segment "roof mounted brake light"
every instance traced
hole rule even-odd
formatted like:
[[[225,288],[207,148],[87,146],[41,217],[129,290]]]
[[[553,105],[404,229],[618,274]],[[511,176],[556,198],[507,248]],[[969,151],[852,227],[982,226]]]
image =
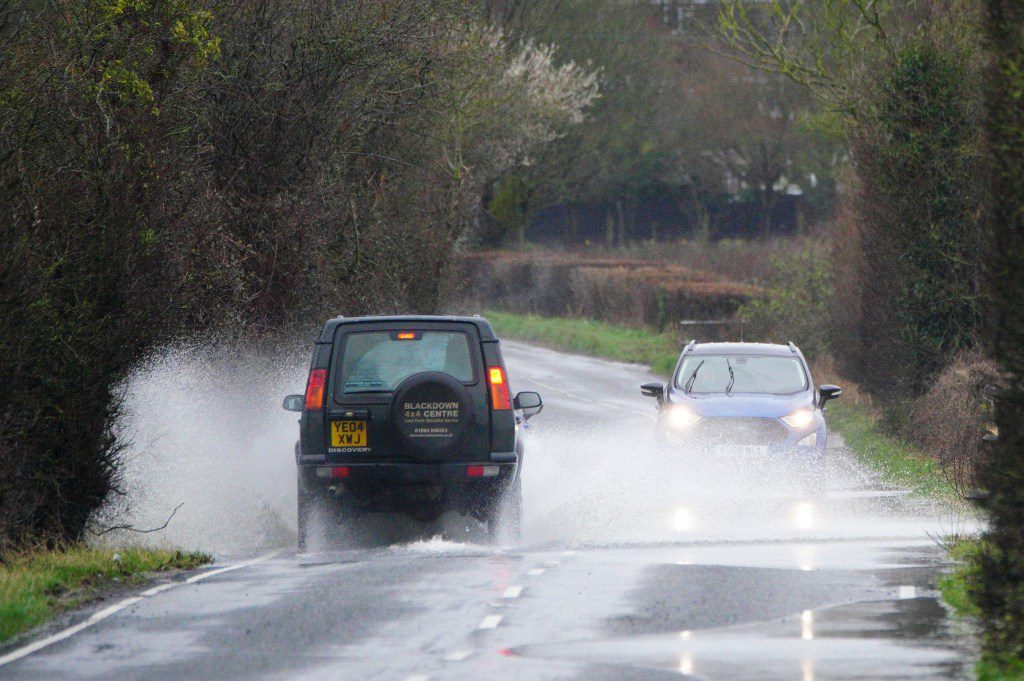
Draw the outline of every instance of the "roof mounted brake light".
[[[402,332],[397,332],[396,339],[401,341],[404,340],[416,340],[417,336],[416,332],[406,331]]]
[[[510,393],[507,382],[505,371],[501,366],[489,367],[488,372],[488,378],[490,387],[492,407],[495,410],[510,410],[512,407]]]
[[[326,377],[326,369],[313,369],[309,375],[305,397],[305,410],[320,410],[323,406],[323,400]]]

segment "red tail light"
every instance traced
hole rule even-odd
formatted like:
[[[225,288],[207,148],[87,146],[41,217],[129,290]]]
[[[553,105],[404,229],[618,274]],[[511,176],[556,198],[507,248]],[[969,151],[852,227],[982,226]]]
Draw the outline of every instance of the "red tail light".
[[[305,397],[305,410],[320,410],[323,406],[323,400],[326,377],[326,370],[322,369],[316,369],[311,371],[309,375]]]
[[[488,375],[491,393],[492,405],[493,409],[498,410],[508,410],[512,408],[511,399],[505,372],[502,367],[490,367],[488,370]]]

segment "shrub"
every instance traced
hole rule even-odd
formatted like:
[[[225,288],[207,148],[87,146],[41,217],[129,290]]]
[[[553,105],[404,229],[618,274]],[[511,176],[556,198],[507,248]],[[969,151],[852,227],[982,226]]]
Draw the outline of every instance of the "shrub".
[[[856,312],[860,354],[853,363],[859,378],[877,395],[892,404],[922,394],[936,374],[961,350],[973,346],[980,327],[980,266],[985,252],[978,98],[970,55],[925,38],[912,40],[896,52],[871,94],[875,109],[853,133],[859,185],[857,204],[859,234],[854,245],[862,250],[857,288],[862,294]],[[884,348],[889,361],[877,362],[878,348]]]
[[[993,421],[991,394],[1003,381],[995,364],[976,351],[969,351],[961,354],[940,374],[924,394],[910,403],[903,431],[905,437],[939,460],[951,482],[963,493],[978,488],[978,472],[988,449],[981,439]]]
[[[990,515],[984,544],[985,550],[980,563],[982,584],[976,600],[984,615],[985,635],[990,652],[1016,657],[1015,669],[1019,672],[1024,654],[1024,485],[1024,376],[1024,172],[1024,109],[1021,105],[1021,94],[1024,90],[1024,6],[1009,0],[987,0],[987,31],[992,59],[986,86],[988,113],[986,125],[992,156],[992,238],[997,247],[990,264],[988,287],[990,292],[994,358],[1008,378],[996,401],[996,419],[1000,438],[987,461],[980,478],[989,492],[985,505]]]
[[[774,261],[776,271],[765,284],[763,294],[740,307],[736,315],[745,320],[750,331],[748,340],[782,343],[794,341],[809,359],[824,358],[830,354],[833,344],[832,322],[835,315],[835,298],[830,263],[826,252],[820,249],[807,249],[789,257],[777,257]]]

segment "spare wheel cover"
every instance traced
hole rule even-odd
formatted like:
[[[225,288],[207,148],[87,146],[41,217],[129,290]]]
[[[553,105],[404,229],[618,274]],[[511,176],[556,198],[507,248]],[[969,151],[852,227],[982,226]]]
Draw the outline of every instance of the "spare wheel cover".
[[[415,457],[426,460],[436,460],[448,458],[454,453],[463,435],[473,422],[474,408],[472,397],[464,385],[452,376],[439,372],[423,372],[409,377],[398,386],[393,395],[389,411],[389,420],[396,438]]]

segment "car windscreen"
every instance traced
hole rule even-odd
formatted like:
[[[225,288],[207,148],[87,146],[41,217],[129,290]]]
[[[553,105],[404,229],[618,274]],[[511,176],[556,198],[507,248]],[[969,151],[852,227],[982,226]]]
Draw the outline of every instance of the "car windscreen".
[[[686,390],[688,383],[691,393],[705,393],[790,394],[808,389],[808,379],[801,362],[795,357],[745,355],[691,355],[685,359],[676,379],[677,388]]]
[[[344,335],[341,351],[342,362],[336,379],[342,393],[373,392],[390,392],[411,375],[423,372],[443,372],[467,384],[475,383],[475,373],[468,334],[458,331],[410,331],[383,331],[351,332]]]

